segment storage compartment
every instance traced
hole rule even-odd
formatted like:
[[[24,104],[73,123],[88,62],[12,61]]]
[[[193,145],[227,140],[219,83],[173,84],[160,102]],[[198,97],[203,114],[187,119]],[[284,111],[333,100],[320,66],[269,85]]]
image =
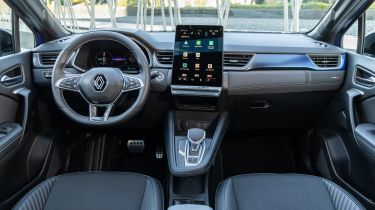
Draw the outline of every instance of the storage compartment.
[[[175,135],[178,136],[186,136],[187,134],[188,129],[193,128],[200,128],[206,131],[206,138],[212,138],[215,131],[220,113],[218,112],[207,112],[187,111],[176,111],[175,114]]]
[[[310,128],[313,124],[324,111],[331,100],[334,92],[306,92],[304,93],[267,94],[260,95],[242,96],[236,96],[234,120],[232,128],[239,130],[273,129],[298,128]]]

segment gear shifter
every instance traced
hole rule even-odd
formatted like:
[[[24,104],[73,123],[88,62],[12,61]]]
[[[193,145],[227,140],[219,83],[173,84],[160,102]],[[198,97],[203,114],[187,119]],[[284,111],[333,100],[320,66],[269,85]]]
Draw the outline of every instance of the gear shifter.
[[[206,136],[206,132],[202,129],[196,128],[191,128],[193,129],[189,129],[188,132],[187,136],[189,141],[191,144],[191,150],[195,152],[198,151],[199,148],[204,140]]]
[[[188,129],[187,140],[183,140],[179,142],[179,154],[183,156],[185,161],[185,166],[195,166],[199,164],[204,154],[206,145],[204,139],[205,141],[206,134],[205,130],[204,130],[197,128]]]

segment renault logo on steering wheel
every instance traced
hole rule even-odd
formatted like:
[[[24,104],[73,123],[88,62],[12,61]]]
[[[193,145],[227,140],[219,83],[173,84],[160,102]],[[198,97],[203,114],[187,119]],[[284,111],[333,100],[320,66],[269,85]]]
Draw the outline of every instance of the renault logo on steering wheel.
[[[107,84],[107,81],[105,77],[103,76],[105,75],[96,75],[93,80],[93,86],[96,91],[103,91],[105,88]]]

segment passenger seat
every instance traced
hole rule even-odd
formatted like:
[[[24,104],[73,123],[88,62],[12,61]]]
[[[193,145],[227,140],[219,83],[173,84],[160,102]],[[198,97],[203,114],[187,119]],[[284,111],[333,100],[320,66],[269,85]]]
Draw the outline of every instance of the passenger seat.
[[[229,178],[219,185],[216,196],[216,210],[363,210],[365,209],[354,197],[337,185],[330,181],[322,178],[308,175],[288,174],[254,174],[250,175],[242,175]]]

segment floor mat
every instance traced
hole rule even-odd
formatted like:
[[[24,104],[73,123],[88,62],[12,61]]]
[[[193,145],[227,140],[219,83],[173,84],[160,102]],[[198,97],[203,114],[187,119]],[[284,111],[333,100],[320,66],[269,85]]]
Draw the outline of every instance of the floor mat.
[[[289,146],[283,138],[279,137],[255,137],[253,138],[228,138],[224,139],[221,147],[223,166],[223,172],[224,178],[236,175],[252,173],[294,173],[296,170],[293,154]]]

